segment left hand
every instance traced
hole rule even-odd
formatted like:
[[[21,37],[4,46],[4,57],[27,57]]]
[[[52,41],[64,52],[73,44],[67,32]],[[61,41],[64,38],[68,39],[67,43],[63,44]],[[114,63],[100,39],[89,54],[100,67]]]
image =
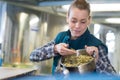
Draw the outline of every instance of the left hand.
[[[96,63],[99,57],[98,50],[98,48],[94,46],[89,46],[85,45],[86,52],[90,55],[93,56],[91,55],[95,55],[95,61]]]
[[[64,56],[67,55],[76,54],[76,51],[71,49],[68,49],[69,45],[65,43],[58,43],[60,44],[56,44],[54,47],[54,51],[55,53],[59,53],[59,54]]]

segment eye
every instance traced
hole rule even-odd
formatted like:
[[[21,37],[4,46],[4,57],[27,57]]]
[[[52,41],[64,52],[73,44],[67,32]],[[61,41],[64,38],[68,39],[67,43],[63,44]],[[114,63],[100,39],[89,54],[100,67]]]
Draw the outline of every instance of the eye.
[[[84,22],[80,22],[82,23],[86,23],[86,21],[82,21]]]
[[[77,21],[75,20],[71,20],[72,23],[77,23]]]
[[[88,21],[81,21],[82,24],[84,24]]]

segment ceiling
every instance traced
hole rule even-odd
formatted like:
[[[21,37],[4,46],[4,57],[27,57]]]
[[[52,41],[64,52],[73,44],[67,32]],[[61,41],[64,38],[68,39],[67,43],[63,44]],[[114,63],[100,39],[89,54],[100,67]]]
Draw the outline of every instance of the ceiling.
[[[64,16],[66,15],[66,11],[61,8],[62,5],[66,5],[71,3],[73,0],[2,0],[0,1],[5,1],[11,4],[18,6],[25,7],[31,9],[37,10],[38,11],[42,11],[50,13],[59,15]],[[94,23],[98,23],[110,25],[111,27],[111,25],[117,27],[118,27],[120,23],[118,24],[109,23],[105,22],[105,19],[108,18],[120,18],[120,8],[119,11],[106,11],[92,12],[92,18]],[[103,4],[108,3],[106,4],[113,3],[120,3],[120,0],[86,0],[91,4]],[[112,7],[108,7],[111,8],[112,10]]]

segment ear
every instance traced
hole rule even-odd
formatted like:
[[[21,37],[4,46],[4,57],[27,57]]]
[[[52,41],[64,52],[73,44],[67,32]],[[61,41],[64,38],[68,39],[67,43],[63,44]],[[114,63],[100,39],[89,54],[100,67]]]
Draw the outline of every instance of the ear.
[[[67,12],[66,17],[66,21],[68,24],[68,19],[69,17]]]
[[[91,20],[91,16],[89,16],[88,21],[88,25],[90,25],[92,18]]]

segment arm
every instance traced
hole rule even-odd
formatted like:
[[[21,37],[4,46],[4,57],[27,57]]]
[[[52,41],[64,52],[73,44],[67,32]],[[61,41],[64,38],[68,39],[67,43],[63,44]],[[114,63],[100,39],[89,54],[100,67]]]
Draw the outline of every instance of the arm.
[[[108,58],[107,53],[104,47],[102,46],[98,46],[99,54],[99,58],[97,62],[96,63],[96,71],[100,73],[109,74],[116,74],[116,72],[112,65],[111,64]]]
[[[33,61],[37,61],[35,62],[40,61],[52,58],[53,57],[59,55],[69,55],[75,53],[74,50],[68,49],[67,46],[64,46],[68,44],[63,43],[57,44],[56,45],[54,41],[52,41],[48,43],[42,47],[36,49],[32,51],[32,53],[30,55],[30,60]]]
[[[56,42],[52,41],[48,43],[42,47],[36,49],[32,51],[32,53],[30,55],[30,60],[33,61],[37,61],[35,62],[40,61],[52,58],[54,55],[55,57],[54,51],[54,47],[55,43]]]

